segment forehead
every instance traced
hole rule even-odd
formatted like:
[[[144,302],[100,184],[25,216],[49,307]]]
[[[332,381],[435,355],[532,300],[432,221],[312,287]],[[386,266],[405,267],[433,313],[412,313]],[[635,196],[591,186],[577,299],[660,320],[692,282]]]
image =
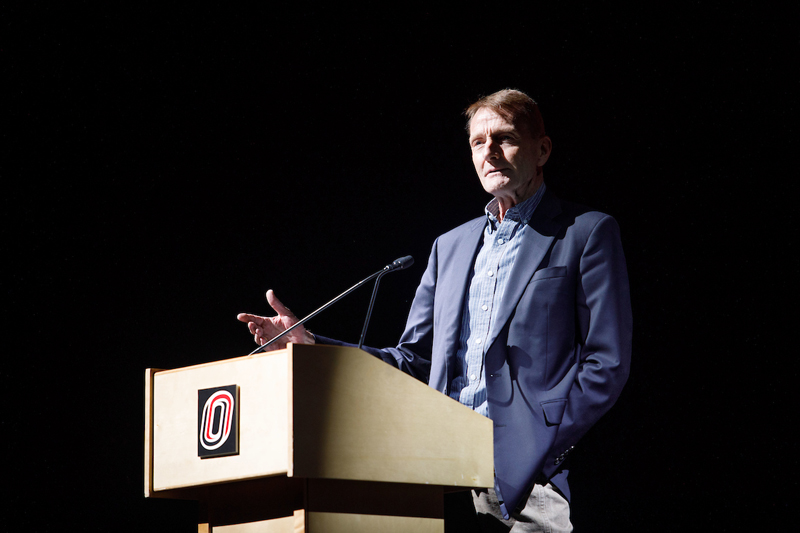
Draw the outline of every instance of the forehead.
[[[475,113],[470,122],[470,130],[469,128],[470,137],[500,131],[508,132],[518,130],[515,126],[490,108],[481,108]]]

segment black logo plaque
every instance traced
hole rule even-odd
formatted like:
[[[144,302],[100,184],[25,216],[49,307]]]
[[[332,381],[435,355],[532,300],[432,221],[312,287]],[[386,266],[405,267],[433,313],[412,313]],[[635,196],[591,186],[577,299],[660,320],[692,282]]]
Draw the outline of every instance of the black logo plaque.
[[[228,386],[199,390],[198,395],[198,457],[207,458],[234,455],[239,453],[238,445],[239,389],[237,385],[228,385]]]

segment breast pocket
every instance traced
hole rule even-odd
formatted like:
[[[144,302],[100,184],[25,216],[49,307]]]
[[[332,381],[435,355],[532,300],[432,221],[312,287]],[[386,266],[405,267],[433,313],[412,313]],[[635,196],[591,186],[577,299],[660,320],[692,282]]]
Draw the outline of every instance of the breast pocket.
[[[518,303],[509,329],[508,346],[517,348],[509,352],[509,363],[519,368],[529,368],[531,378],[539,387],[557,383],[571,363],[574,343],[575,311],[575,283],[574,276],[565,265],[543,268],[535,272]],[[548,421],[557,420],[559,406],[553,405],[548,413]]]
[[[567,266],[556,266],[542,269],[535,272],[530,282],[538,281],[538,280],[555,278],[564,277],[567,275]]]

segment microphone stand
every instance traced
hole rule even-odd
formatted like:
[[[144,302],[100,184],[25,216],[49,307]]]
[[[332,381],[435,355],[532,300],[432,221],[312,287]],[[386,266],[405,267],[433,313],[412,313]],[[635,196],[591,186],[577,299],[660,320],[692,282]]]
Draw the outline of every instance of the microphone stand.
[[[384,274],[388,273],[388,271],[381,271],[376,278],[375,283],[371,297],[365,322],[363,327],[358,345],[358,349],[361,349],[363,344],[366,333],[371,316],[378,289],[379,283]]]
[[[413,263],[413,259],[410,255],[396,260],[391,264],[378,271],[356,284],[305,317],[251,352],[249,356],[265,351],[268,346],[328,308],[352,292],[373,279],[378,278],[375,287],[370,304],[370,314],[374,301],[379,279],[384,275],[395,270],[405,269]],[[366,323],[362,335],[362,342],[366,329]],[[361,343],[359,343],[359,348],[361,347]],[[370,320],[368,315],[367,321]]]

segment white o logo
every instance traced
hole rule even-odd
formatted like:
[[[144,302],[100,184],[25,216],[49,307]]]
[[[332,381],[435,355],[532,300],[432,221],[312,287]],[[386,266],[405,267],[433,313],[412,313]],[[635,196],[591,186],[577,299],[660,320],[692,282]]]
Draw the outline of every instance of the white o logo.
[[[234,410],[234,398],[229,392],[222,390],[213,394],[206,402],[203,410],[200,437],[200,443],[207,450],[215,450],[224,444],[230,436],[231,430],[232,415]]]

